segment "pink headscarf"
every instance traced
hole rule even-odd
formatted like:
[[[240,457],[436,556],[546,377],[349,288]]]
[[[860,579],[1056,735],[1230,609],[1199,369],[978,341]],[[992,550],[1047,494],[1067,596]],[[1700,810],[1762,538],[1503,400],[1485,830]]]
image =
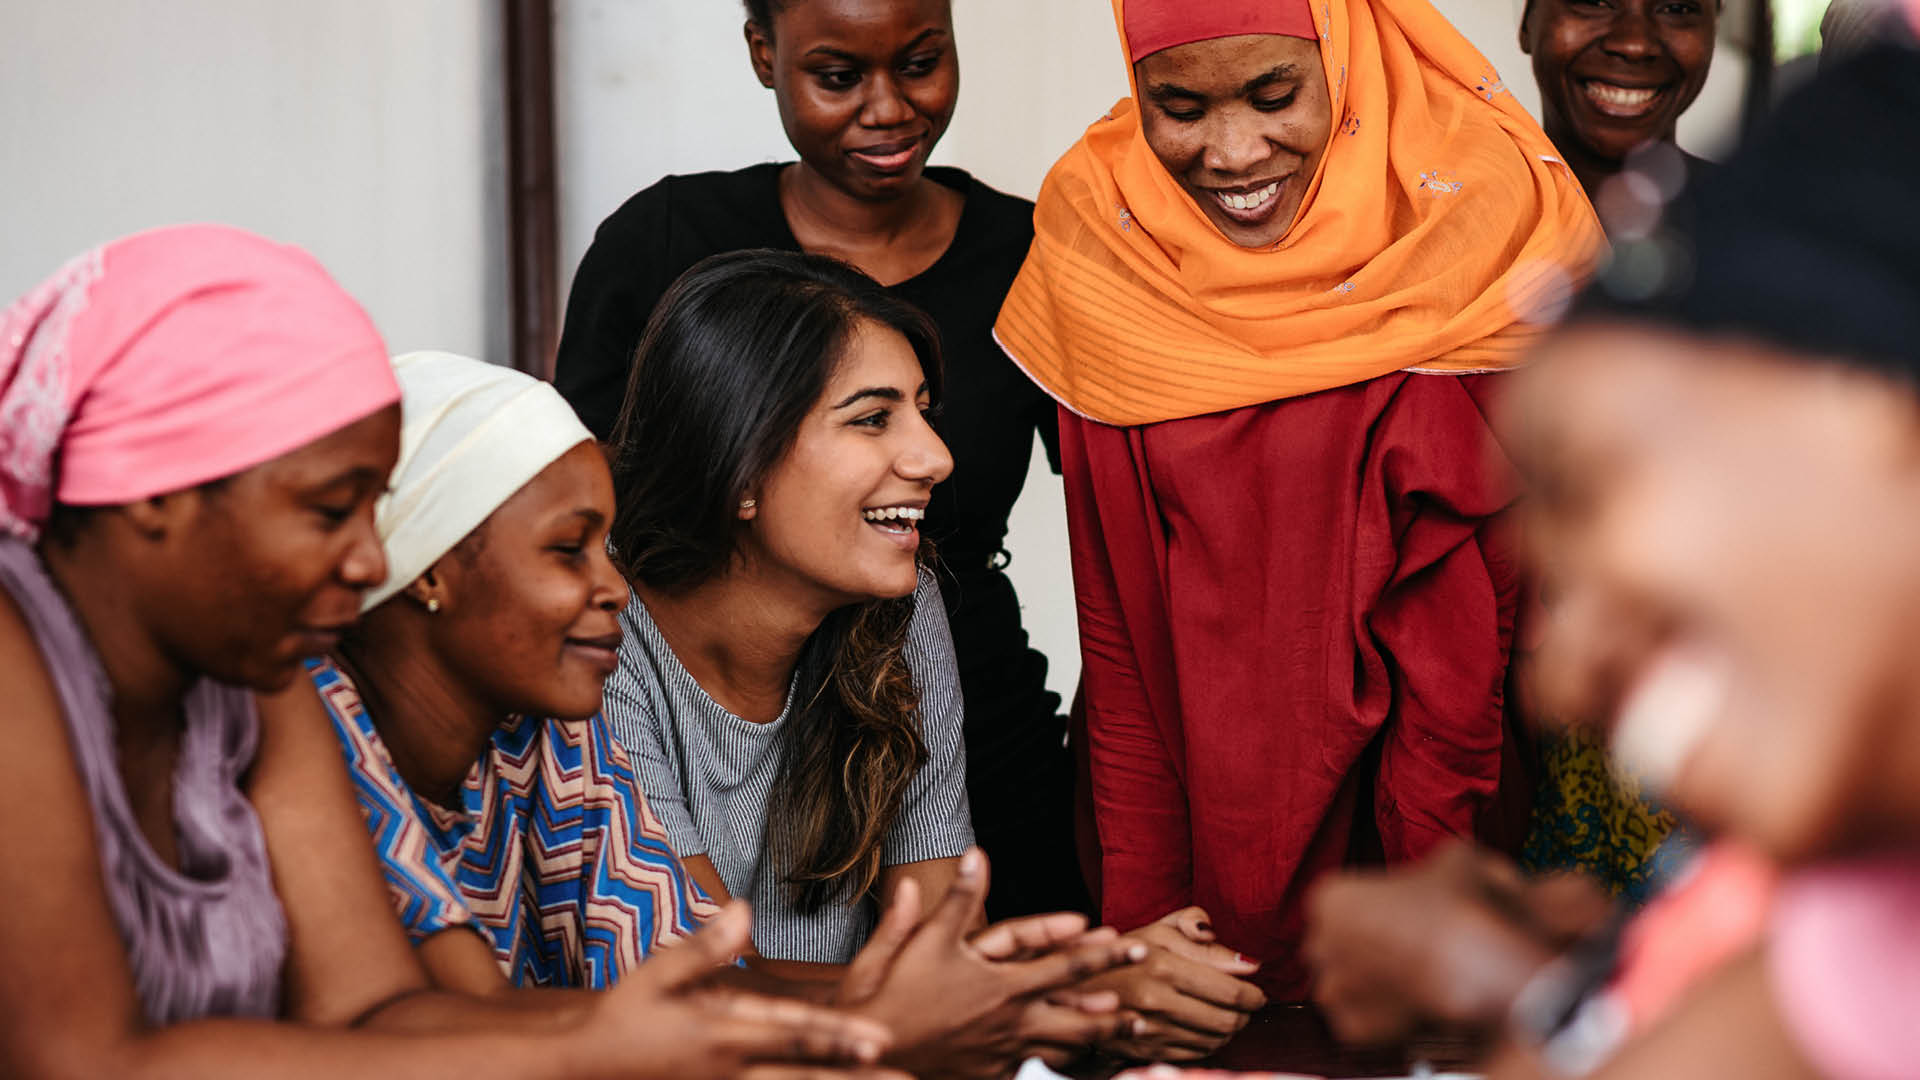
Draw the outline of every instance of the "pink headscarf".
[[[383,341],[364,312],[309,254],[233,227],[189,224],[137,233],[80,256],[0,314],[0,532],[33,541],[55,502],[79,506],[120,504],[205,483],[273,459],[396,402],[400,396]]]

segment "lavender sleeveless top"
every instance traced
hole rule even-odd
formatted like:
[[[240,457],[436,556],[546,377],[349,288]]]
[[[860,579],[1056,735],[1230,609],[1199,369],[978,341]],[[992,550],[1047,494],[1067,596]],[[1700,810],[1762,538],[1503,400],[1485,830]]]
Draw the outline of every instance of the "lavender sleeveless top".
[[[185,701],[186,728],[177,759],[173,801],[180,869],[163,863],[138,829],[118,767],[106,676],[86,634],[31,547],[7,537],[0,540],[0,581],[26,616],[61,701],[77,767],[89,798],[108,902],[126,948],[136,990],[149,1023],[162,1025],[211,1016],[271,1017],[277,1015],[288,930],[273,886],[260,823],[238,785],[257,748],[257,717],[251,692],[202,679]]]

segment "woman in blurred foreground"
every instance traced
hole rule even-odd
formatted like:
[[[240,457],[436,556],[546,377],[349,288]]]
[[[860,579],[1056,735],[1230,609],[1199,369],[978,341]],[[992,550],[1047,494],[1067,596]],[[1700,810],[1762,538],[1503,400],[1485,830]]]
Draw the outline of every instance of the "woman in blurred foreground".
[[[1784,106],[1756,142],[1676,207],[1643,247],[1622,247],[1606,279],[1525,378],[1508,415],[1513,447],[1530,484],[1534,544],[1552,564],[1559,587],[1539,673],[1543,697],[1563,715],[1606,717],[1615,749],[1702,826],[1753,846],[1785,868],[1778,896],[1757,937],[1670,1002],[1660,1023],[1634,1016],[1634,1037],[1598,1073],[1606,1076],[1893,1077],[1909,1075],[1920,1050],[1911,1018],[1920,1008],[1920,689],[1910,652],[1920,625],[1920,350],[1920,145],[1902,136],[1920,123],[1920,59],[1908,48],[1883,47],[1823,78]],[[1533,991],[1528,971],[1497,973],[1495,949],[1408,960],[1397,975],[1363,964],[1354,930],[1386,896],[1343,881],[1321,891],[1322,997],[1337,1017],[1365,1024],[1371,998],[1415,1002],[1415,1013],[1450,1016],[1460,997],[1487,990],[1481,1022],[1496,1022]],[[1536,1013],[1544,1022],[1523,1031],[1495,1076],[1566,1072],[1588,1008]],[[1673,952],[1715,947],[1693,939]]]

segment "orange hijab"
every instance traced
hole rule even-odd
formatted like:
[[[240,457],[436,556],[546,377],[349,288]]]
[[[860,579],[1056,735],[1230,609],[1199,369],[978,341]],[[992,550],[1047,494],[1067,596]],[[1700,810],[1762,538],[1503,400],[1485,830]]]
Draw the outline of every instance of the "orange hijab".
[[[1511,367],[1596,262],[1605,242],[1586,196],[1543,133],[1477,50],[1424,0],[1312,0],[1336,123],[1290,232],[1269,249],[1240,248],[1222,235],[1146,145],[1135,93],[1093,125],[1051,170],[1037,200],[1034,245],[1000,313],[995,331],[1003,348],[1049,393],[1079,415],[1122,426],[1211,413],[1347,385],[1399,370],[1462,374]],[[1112,0],[1125,48],[1127,0]]]

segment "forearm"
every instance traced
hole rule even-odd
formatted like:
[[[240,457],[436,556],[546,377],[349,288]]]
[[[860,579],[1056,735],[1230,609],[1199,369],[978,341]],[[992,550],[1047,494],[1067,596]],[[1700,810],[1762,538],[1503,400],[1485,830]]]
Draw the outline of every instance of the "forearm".
[[[428,989],[399,996],[370,1011],[354,1025],[358,1030],[400,1035],[450,1035],[487,1032],[509,1035],[535,1035],[569,1031],[581,1025],[592,1005],[593,991],[546,987],[524,988],[503,985],[499,992],[487,995],[471,995]]]
[[[590,1058],[572,1031],[532,1034],[474,1028],[454,1036],[432,1037],[398,1032],[326,1028],[291,1023],[221,1019],[175,1025],[110,1046],[93,1045],[58,1062],[42,1062],[26,1072],[53,1077],[115,1076],[141,1080],[249,1080],[266,1074],[284,1080],[320,1080],[347,1075],[395,1075],[423,1079],[465,1080],[494,1076],[577,1080],[612,1074]]]

